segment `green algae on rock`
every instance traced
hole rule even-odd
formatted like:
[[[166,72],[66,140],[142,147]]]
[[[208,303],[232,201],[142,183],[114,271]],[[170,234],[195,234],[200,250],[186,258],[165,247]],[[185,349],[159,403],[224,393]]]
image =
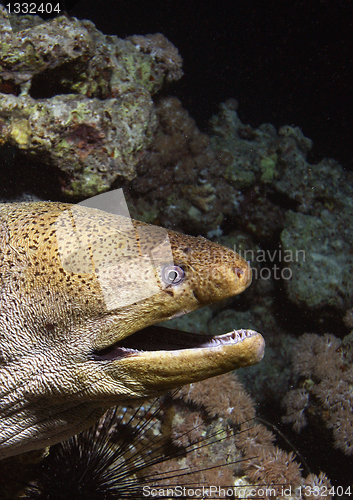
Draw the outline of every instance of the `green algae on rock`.
[[[7,141],[22,151],[45,162],[58,167],[65,176],[65,185],[63,189],[67,195],[91,197],[107,190],[118,175],[130,181],[135,175],[135,166],[141,147],[150,139],[154,126],[155,120],[151,96],[146,90],[140,89],[138,97],[130,93],[125,94],[118,98],[100,99],[71,94],[36,100],[28,95],[22,96],[4,95],[1,100],[2,116],[5,112],[8,116],[2,125],[2,141]]]
[[[174,46],[161,34],[151,35],[122,40],[114,36],[107,36],[98,31],[90,21],[80,21],[62,16],[41,24],[37,24],[37,16],[28,16],[28,29],[13,33],[5,9],[0,6],[0,56],[1,64],[0,89],[0,144],[9,143],[33,160],[58,167],[63,176],[63,192],[67,195],[78,197],[89,197],[108,190],[115,179],[130,180],[136,176],[136,165],[140,157],[140,153],[150,142],[156,126],[156,119],[152,97],[162,86],[165,80],[171,81],[180,78],[182,60]]]
[[[346,310],[351,304],[353,289],[351,277],[353,273],[353,256],[351,251],[353,243],[353,236],[351,232],[351,222],[353,215],[352,211],[347,208],[339,212],[326,210],[322,210],[320,214],[311,215],[287,211],[285,221],[285,228],[281,234],[281,240],[284,250],[290,258],[287,263],[291,278],[283,281],[289,298],[293,303],[310,308],[318,308],[328,306],[332,306],[340,310]]]

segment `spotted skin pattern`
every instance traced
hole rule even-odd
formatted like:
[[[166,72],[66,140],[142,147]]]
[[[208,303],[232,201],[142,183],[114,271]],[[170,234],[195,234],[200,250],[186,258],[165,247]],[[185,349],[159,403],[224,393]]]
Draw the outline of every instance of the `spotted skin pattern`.
[[[246,262],[233,251],[200,237],[195,238],[94,209],[61,203],[33,202],[0,205],[0,459],[57,443],[89,427],[110,406],[126,401],[158,395],[173,388],[258,362],[263,356],[264,342],[260,334],[248,331],[235,341],[226,336],[210,346],[174,349],[140,350],[114,350],[114,345],[142,329],[242,292],[251,282],[251,272]],[[176,266],[183,277],[177,284],[164,282],[165,266]],[[110,356],[99,356],[106,349],[111,349]]]

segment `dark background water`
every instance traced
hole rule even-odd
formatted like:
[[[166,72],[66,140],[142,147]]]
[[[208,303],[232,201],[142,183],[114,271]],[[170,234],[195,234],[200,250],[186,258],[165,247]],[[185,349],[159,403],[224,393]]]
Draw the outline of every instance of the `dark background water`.
[[[207,130],[208,119],[217,111],[219,103],[231,97],[239,101],[239,115],[243,122],[256,126],[268,121],[278,127],[286,124],[298,126],[315,142],[311,161],[317,161],[324,156],[336,158],[347,168],[353,169],[353,97],[352,93],[353,57],[353,1],[300,0],[292,2],[276,0],[225,0],[218,2],[171,0],[107,0],[100,2],[93,0],[81,0],[69,13],[75,16],[92,20],[102,32],[123,37],[134,34],[162,33],[174,43],[184,59],[184,76],[181,81],[172,85],[166,92],[178,96],[202,130]]]

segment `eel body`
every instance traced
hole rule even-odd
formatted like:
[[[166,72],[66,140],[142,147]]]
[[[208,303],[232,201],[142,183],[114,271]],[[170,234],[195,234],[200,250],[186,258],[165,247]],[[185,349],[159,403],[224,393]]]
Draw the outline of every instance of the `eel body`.
[[[240,330],[213,337],[198,336],[153,326],[158,323],[242,292],[251,282],[251,271],[246,262],[233,251],[200,237],[195,238],[94,209],[60,203],[32,202],[34,203],[0,204],[0,459],[57,443],[90,426],[108,407],[122,402],[161,394],[173,388],[258,362],[263,357],[264,341],[261,335],[249,330]]]

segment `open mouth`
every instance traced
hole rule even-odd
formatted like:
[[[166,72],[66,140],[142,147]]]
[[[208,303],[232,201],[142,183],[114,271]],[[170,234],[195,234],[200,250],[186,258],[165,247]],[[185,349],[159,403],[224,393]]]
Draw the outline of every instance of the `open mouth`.
[[[102,350],[95,352],[94,357],[98,360],[115,360],[132,356],[136,356],[140,353],[148,351],[170,351],[187,349],[210,348],[233,345],[237,344],[254,335],[258,335],[256,331],[243,329],[234,331],[224,334],[215,336],[200,334],[196,334],[184,332],[159,326],[150,326],[133,334],[126,338]]]

